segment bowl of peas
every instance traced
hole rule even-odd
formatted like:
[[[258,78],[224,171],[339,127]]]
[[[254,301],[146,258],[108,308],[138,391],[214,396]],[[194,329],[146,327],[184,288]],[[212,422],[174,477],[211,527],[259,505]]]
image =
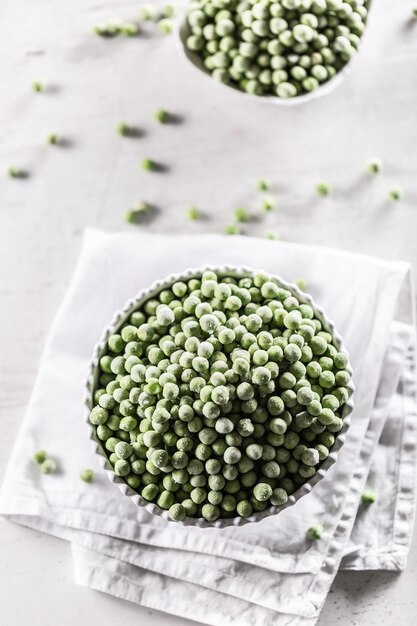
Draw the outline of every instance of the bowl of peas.
[[[224,527],[258,521],[293,505],[319,482],[335,462],[349,427],[354,388],[348,354],[334,325],[308,294],[277,276],[243,267],[204,267],[169,276],[144,289],[117,312],[95,347],[86,388],[87,423],[93,446],[111,481],[127,496],[150,513],[177,523],[202,527]]]
[[[244,93],[281,105],[301,104],[330,92],[341,83],[350,67],[350,62],[357,54],[366,26],[370,0],[232,0],[192,0],[178,27],[179,50],[194,67],[220,84]]]

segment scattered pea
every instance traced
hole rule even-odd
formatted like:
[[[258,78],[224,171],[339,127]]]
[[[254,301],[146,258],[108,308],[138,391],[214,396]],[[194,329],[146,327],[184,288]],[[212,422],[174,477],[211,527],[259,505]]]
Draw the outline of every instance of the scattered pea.
[[[370,160],[369,161],[367,167],[369,173],[373,175],[377,174],[381,172],[383,168],[383,164],[381,160],[378,158],[374,158]]]
[[[140,21],[150,21],[154,19],[155,15],[155,10],[153,6],[149,5],[142,5],[139,9],[139,17]]]
[[[94,478],[94,474],[93,470],[87,468],[81,471],[80,476],[81,480],[87,483],[91,483],[92,482]]]
[[[318,540],[322,537],[324,530],[323,526],[320,524],[315,524],[308,529],[306,533],[306,537],[311,541]]]
[[[278,240],[278,235],[273,231],[267,231],[265,235],[265,238],[271,240]]]
[[[115,24],[109,24],[105,26],[96,26],[93,28],[93,32],[98,36],[104,38],[110,38],[114,37],[118,35],[120,31],[120,26]]]
[[[170,4],[168,4],[164,6],[163,11],[163,15],[168,18],[176,16],[175,15],[176,11],[174,5]]]
[[[242,207],[237,207],[234,212],[235,218],[238,222],[247,222],[249,219],[249,214],[246,208]]]
[[[367,505],[369,505],[374,504],[377,498],[376,494],[372,489],[366,488],[362,494],[361,499],[362,504]]]
[[[144,215],[148,214],[151,208],[149,204],[145,202],[140,202],[133,207],[133,208],[128,210],[125,215],[125,221],[129,223],[137,223]]]
[[[269,197],[264,197],[261,202],[261,207],[263,211],[268,212],[272,211],[275,207],[275,200],[271,197],[267,196]]]
[[[169,119],[169,115],[166,111],[162,109],[159,109],[155,111],[154,116],[156,120],[157,121],[162,124],[168,123]]]
[[[187,209],[186,214],[187,218],[191,221],[197,221],[200,217],[200,212],[198,208],[196,207],[191,207]]]
[[[156,164],[155,162],[150,159],[147,158],[142,160],[141,165],[142,169],[146,171],[154,171],[157,169]]]
[[[241,234],[241,230],[239,226],[235,224],[229,224],[225,226],[224,232],[225,234],[230,235],[237,235]]]
[[[39,450],[35,452],[33,456],[33,460],[38,464],[42,464],[47,458],[47,452],[44,450]]]
[[[162,34],[168,34],[172,33],[173,27],[172,22],[171,20],[167,18],[162,18],[164,19],[160,19],[157,23],[157,26],[159,30]]]
[[[58,145],[59,143],[59,136],[55,133],[49,133],[47,136],[47,143],[51,145]]]
[[[403,194],[402,189],[398,187],[394,187],[389,190],[388,195],[389,199],[393,201],[398,201],[402,198]]]
[[[316,193],[320,196],[326,196],[330,194],[331,192],[331,187],[328,182],[322,181],[316,185]]]
[[[116,127],[116,132],[120,135],[124,137],[127,137],[131,135],[133,128],[124,122],[120,122]]]
[[[270,183],[267,179],[263,178],[262,178],[257,181],[257,186],[258,190],[264,192],[269,190],[270,188]]]
[[[132,37],[137,36],[139,32],[139,28],[138,27],[135,23],[131,22],[128,22],[124,23],[119,26],[119,33],[127,37]]]
[[[36,93],[40,93],[44,91],[45,90],[45,86],[42,82],[38,81],[34,81],[32,84],[32,90]]]
[[[7,170],[7,173],[9,177],[16,179],[21,179],[26,177],[27,175],[25,171],[15,166],[9,166]]]
[[[48,474],[53,473],[57,470],[57,466],[56,462],[52,459],[50,458],[46,458],[40,465],[40,471],[44,474]]]

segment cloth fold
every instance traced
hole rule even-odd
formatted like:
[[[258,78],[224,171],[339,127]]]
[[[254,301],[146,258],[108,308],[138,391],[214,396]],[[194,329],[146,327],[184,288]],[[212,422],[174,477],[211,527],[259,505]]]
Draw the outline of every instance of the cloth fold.
[[[0,494],[0,512],[15,521],[55,535],[72,543],[77,582],[148,606],[212,624],[233,623],[231,616],[239,616],[239,626],[250,623],[287,625],[315,623],[337,569],[402,569],[405,565],[413,519],[417,429],[415,368],[414,302],[410,268],[406,263],[395,263],[328,249],[238,237],[108,234],[88,229],[74,277],[49,334],[34,389]],[[81,468],[98,466],[88,440],[82,403],[84,383],[94,345],[116,310],[149,283],[170,273],[204,265],[246,265],[277,274],[290,281],[301,274],[308,281],[312,295],[334,321],[350,353],[356,388],[352,424],[336,464],[310,494],[275,517],[239,528],[203,529],[175,526],[135,506],[100,472],[93,484],[85,485],[78,479]],[[60,472],[43,477],[30,458],[37,448],[44,448],[58,461]],[[378,492],[378,503],[366,509],[360,505],[360,495],[367,481]],[[312,543],[305,539],[306,528],[319,521],[327,529],[322,540]],[[202,608],[200,617],[192,598],[197,598]],[[219,605],[226,595],[228,610]],[[158,601],[157,589],[166,589]]]

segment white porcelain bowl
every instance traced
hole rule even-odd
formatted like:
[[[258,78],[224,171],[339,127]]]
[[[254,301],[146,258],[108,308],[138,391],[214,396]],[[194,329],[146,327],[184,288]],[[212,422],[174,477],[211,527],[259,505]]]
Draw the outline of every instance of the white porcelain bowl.
[[[187,270],[179,274],[173,274],[155,282],[147,288],[142,290],[120,310],[116,312],[110,325],[104,330],[101,338],[95,347],[93,357],[90,363],[85,396],[86,414],[85,418],[93,448],[99,458],[100,465],[105,469],[110,480],[137,505],[142,507],[150,513],[171,521],[166,510],[162,509],[155,504],[146,501],[121,478],[116,475],[101,441],[97,438],[94,426],[89,422],[89,414],[93,406],[93,397],[99,377],[99,360],[107,350],[107,341],[110,335],[115,333],[128,319],[132,312],[136,310],[147,300],[178,281],[187,281],[201,276],[204,271],[210,270],[224,276],[251,277],[263,270],[255,270],[245,267],[223,266],[219,267],[208,266],[200,268]],[[280,506],[272,506],[247,518],[238,517],[227,519],[219,519],[214,522],[208,522],[202,518],[194,518],[186,517],[184,521],[173,523],[204,528],[211,527],[222,528],[242,525],[252,522],[257,522],[269,516],[278,514],[286,508],[293,505],[302,497],[309,493],[318,482],[323,479],[330,467],[336,462],[338,454],[345,440],[350,423],[350,416],[353,409],[353,398],[354,386],[351,381],[349,385],[350,398],[342,409],[343,427],[337,436],[329,455],[321,464],[315,475],[290,495],[287,504]],[[315,315],[321,322],[324,329],[332,334],[336,348],[347,353],[342,340],[333,323],[313,300],[311,296],[299,290],[296,286],[285,281],[278,276],[274,276],[280,286],[291,291],[299,301],[308,304],[313,308]],[[353,374],[349,364],[348,371]]]
[[[208,78],[221,89],[232,90],[244,97],[249,98],[283,107],[289,107],[304,104],[318,99],[334,91],[344,80],[350,71],[351,67],[358,55],[357,54],[333,77],[312,92],[286,99],[277,96],[267,95],[261,96],[247,93],[233,85],[224,83],[213,78],[210,73],[205,67],[201,58],[198,54],[188,49],[186,45],[186,41],[191,32],[187,22],[186,13],[176,22],[176,42],[181,56],[188,62],[202,75]],[[366,32],[367,26],[365,32],[361,39],[361,43]]]

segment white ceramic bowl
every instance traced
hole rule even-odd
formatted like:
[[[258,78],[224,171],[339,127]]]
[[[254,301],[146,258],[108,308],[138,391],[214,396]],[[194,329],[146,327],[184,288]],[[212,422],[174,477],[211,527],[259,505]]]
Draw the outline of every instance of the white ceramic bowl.
[[[218,267],[207,266],[200,268],[187,270],[179,274],[174,274],[155,282],[148,288],[141,290],[136,297],[128,301],[122,309],[116,312],[110,325],[104,330],[101,338],[95,347],[93,357],[90,363],[85,396],[86,414],[85,418],[93,448],[99,458],[100,465],[105,469],[109,478],[120,490],[124,495],[129,496],[135,504],[142,507],[150,513],[171,521],[167,512],[153,503],[147,502],[137,493],[127,485],[123,478],[117,476],[114,472],[102,443],[96,436],[95,428],[89,421],[89,414],[93,406],[93,395],[97,385],[99,373],[99,360],[107,350],[107,341],[110,335],[115,333],[128,318],[132,312],[136,310],[147,300],[153,297],[162,290],[168,288],[176,281],[187,281],[192,278],[201,276],[202,272],[210,270],[224,276],[233,276],[240,277],[251,276],[263,270],[255,270],[244,267],[224,266]],[[338,454],[345,440],[346,434],[350,424],[350,416],[353,409],[353,398],[354,386],[352,381],[349,385],[350,395],[349,399],[342,409],[342,415],[344,422],[343,428],[338,434],[329,455],[321,464],[315,475],[290,495],[287,504],[280,506],[272,506],[264,511],[255,513],[246,519],[238,517],[227,519],[219,519],[214,522],[208,522],[201,518],[194,518],[186,517],[183,522],[172,522],[188,526],[225,528],[231,526],[238,526],[253,522],[257,522],[271,515],[275,515],[297,502],[300,498],[309,493],[312,489],[326,474],[329,468],[336,462]],[[299,290],[296,286],[285,281],[278,276],[274,276],[280,286],[291,291],[302,302],[311,305],[316,317],[322,322],[323,328],[332,334],[336,347],[347,353],[340,336],[335,328],[333,323],[313,300],[311,296]],[[353,374],[349,365],[348,371]]]
[[[344,80],[350,71],[351,66],[358,54],[357,54],[332,78],[310,93],[303,94],[292,98],[285,99],[277,96],[267,95],[260,96],[246,93],[234,85],[230,85],[214,79],[204,65],[200,56],[196,53],[188,49],[186,45],[186,40],[190,33],[190,29],[186,17],[186,12],[176,23],[176,36],[177,46],[182,57],[187,61],[202,75],[208,78],[221,89],[225,89],[232,90],[238,94],[247,98],[255,99],[259,102],[265,102],[283,107],[289,107],[304,104],[315,100],[334,91]],[[366,32],[367,26],[361,39],[361,43]]]

